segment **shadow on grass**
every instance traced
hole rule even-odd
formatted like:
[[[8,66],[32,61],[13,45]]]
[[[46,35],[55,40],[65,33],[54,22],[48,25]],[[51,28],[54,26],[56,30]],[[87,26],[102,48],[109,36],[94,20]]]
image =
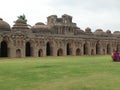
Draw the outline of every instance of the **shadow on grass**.
[[[44,65],[40,66],[36,66],[35,68],[50,68],[57,67],[57,65]]]

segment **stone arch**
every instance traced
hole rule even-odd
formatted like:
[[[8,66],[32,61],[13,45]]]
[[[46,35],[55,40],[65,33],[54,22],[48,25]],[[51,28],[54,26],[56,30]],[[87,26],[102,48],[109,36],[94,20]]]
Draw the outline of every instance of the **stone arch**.
[[[79,48],[77,48],[76,51],[76,55],[81,55],[81,52]]]
[[[52,50],[53,52],[52,48],[52,44],[49,42],[47,42],[46,45],[46,56],[52,56]]]
[[[66,51],[67,55],[71,55],[72,52],[71,51],[70,45],[72,44],[68,43],[67,44],[66,50],[67,49]]]
[[[63,51],[60,47],[60,49],[58,49],[57,54],[57,56],[63,56]]]
[[[91,49],[91,55],[94,55],[94,49]]]
[[[88,55],[89,54],[88,47],[89,49],[88,45],[89,47],[88,43],[85,43],[83,46],[84,51],[83,49],[84,54],[83,52],[84,55]]]
[[[105,55],[105,49],[103,49],[103,55]],[[108,52],[107,54],[109,54]]]
[[[107,54],[111,54],[111,49],[110,44],[107,44]]]
[[[30,56],[31,56],[31,46],[30,42],[26,42],[25,51],[27,52],[25,52],[27,57]]]
[[[43,50],[41,49],[39,49],[38,54],[39,57],[43,56]]]
[[[22,50],[18,49],[16,51],[16,57],[21,57],[21,51]]]
[[[101,46],[100,48],[100,43],[97,43],[96,46],[96,53],[97,55],[100,54],[100,50]]]
[[[0,50],[0,57],[8,57],[8,45],[6,41],[2,41],[0,47],[1,45]]]

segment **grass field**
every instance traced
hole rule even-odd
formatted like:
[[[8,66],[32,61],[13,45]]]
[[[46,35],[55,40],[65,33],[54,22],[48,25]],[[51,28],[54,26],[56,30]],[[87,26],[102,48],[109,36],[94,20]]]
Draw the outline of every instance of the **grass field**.
[[[19,58],[5,59],[0,58],[0,90],[120,90],[120,62],[112,62],[111,57],[109,56],[70,56],[66,57],[52,57],[32,58]]]

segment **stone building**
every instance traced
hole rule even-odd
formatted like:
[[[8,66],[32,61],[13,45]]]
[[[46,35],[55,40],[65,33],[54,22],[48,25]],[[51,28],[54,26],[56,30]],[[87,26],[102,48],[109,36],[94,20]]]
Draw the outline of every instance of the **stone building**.
[[[76,25],[77,24],[72,22],[72,17],[68,15],[64,14],[59,18],[55,15],[48,16],[47,19],[47,24],[45,24],[41,22],[36,23],[33,27],[29,26],[25,20],[18,18],[15,22],[15,23],[11,28],[9,24],[2,19],[0,19],[0,57],[33,57],[52,56],[61,56],[74,55],[72,56],[81,55],[103,55],[110,54],[115,50],[119,50],[120,52],[120,31],[116,31],[112,33],[110,32],[112,31],[108,30],[105,33],[102,29],[98,29],[94,32],[91,32],[91,30],[88,26],[85,30],[82,30]]]

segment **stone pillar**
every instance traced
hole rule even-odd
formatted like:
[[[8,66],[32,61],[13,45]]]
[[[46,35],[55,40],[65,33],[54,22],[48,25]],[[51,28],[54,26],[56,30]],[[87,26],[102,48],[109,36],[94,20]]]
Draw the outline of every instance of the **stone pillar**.
[[[22,58],[26,57],[26,44],[24,42],[23,45],[21,48],[21,56]]]
[[[67,51],[66,46],[64,46],[63,49],[63,56],[66,56],[67,52],[66,49]]]
[[[72,54],[71,55],[75,56],[76,54],[76,49],[77,48],[73,47],[72,47],[71,51],[72,49]]]
[[[81,50],[81,55],[84,55],[84,50],[82,45]]]
[[[8,57],[15,58],[16,56],[16,48],[12,46],[10,47],[8,47]]]
[[[43,49],[43,56],[47,56],[46,53],[46,46],[42,47]]]
[[[54,45],[54,47],[52,47],[52,56],[57,56],[57,49]]]
[[[30,56],[34,57],[38,57],[38,49],[34,47],[31,48],[31,53],[32,55]]]
[[[91,55],[91,48],[92,47],[88,46],[88,55]]]

